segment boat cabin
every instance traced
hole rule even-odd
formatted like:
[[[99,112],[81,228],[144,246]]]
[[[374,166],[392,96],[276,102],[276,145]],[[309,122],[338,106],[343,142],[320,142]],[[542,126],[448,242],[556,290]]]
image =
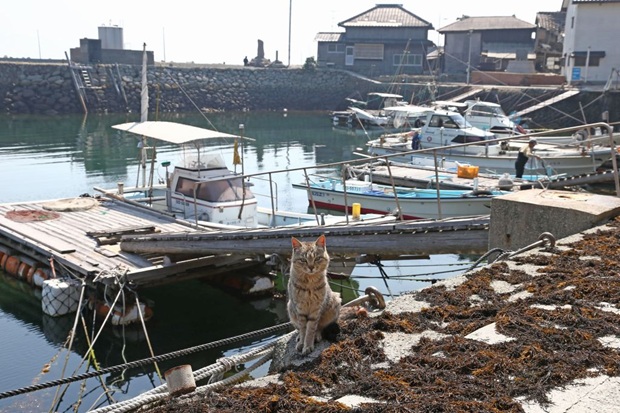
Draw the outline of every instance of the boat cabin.
[[[257,200],[248,186],[244,185],[242,178],[229,170],[220,154],[209,154],[200,162],[190,162],[195,166],[191,167],[176,166],[170,178],[166,196],[168,211],[175,213],[182,213],[184,218],[211,222],[217,224],[250,227],[256,227]]]

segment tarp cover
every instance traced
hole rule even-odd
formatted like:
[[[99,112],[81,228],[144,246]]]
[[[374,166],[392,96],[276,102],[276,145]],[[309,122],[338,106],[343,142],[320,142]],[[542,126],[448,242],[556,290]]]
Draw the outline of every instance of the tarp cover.
[[[225,133],[175,122],[157,121],[147,121],[145,122],[136,122],[113,125],[112,128],[176,144],[183,144],[200,140],[213,139],[241,138],[240,136]]]

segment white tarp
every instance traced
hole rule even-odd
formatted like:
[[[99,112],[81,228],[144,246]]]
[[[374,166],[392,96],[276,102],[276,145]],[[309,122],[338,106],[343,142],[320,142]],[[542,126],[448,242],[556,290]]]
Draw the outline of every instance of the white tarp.
[[[183,144],[194,141],[212,139],[237,139],[242,138],[241,136],[229,134],[208,129],[193,126],[174,122],[158,121],[148,121],[144,122],[136,122],[113,125],[112,128],[176,144]],[[243,139],[252,139],[243,137]]]

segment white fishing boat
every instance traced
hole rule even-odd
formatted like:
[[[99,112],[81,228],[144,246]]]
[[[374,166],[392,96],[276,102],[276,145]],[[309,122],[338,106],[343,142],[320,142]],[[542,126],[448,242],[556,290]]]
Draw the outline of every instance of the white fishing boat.
[[[406,105],[402,95],[389,93],[373,92],[368,94],[366,101],[361,101],[349,98],[345,99],[351,104],[346,110],[334,111],[330,114],[332,121],[333,127],[345,127],[349,129],[359,129],[368,130],[379,129],[383,131],[395,128],[401,130],[400,126],[393,126],[394,117],[390,109]]]
[[[371,156],[382,156],[389,155],[393,161],[416,164],[420,158],[427,158],[436,155],[442,160],[480,166],[481,171],[496,173],[513,173],[518,152],[529,141],[525,139],[499,140],[491,133],[472,126],[459,113],[445,110],[435,110],[427,115],[425,123],[416,133],[407,133],[380,137],[367,142],[368,151]],[[540,157],[541,161],[531,158],[526,167],[527,173],[534,175],[540,173],[551,175],[565,174],[570,175],[594,172],[616,152],[608,146],[584,144],[570,147],[563,147],[556,145],[538,143],[535,148],[535,154]],[[421,152],[416,150],[436,150]],[[536,139],[541,135],[535,133]]]
[[[221,144],[233,145],[233,165],[243,165],[243,151],[238,150],[244,141],[254,141],[250,138],[177,122],[159,121],[148,121],[148,97],[146,57],[145,52],[142,69],[141,112],[140,121],[113,125],[112,128],[140,137],[140,153],[142,176],[142,185],[131,187],[121,184],[114,190],[99,190],[106,195],[117,199],[148,206],[201,226],[226,229],[307,225],[322,225],[348,222],[347,217],[313,214],[279,210],[272,196],[269,207],[260,207],[248,181],[244,181],[244,176],[228,168],[219,151]],[[183,151],[183,157],[169,174],[170,161],[161,164],[167,169],[163,184],[154,184],[157,141],[172,144],[192,147],[195,151]],[[214,149],[206,153],[200,152],[203,147]],[[147,168],[150,164],[150,174],[147,179]],[[239,125],[240,132],[244,130],[244,125]],[[368,215],[368,219],[381,218]]]
[[[479,129],[491,132],[499,138],[504,137],[513,137],[518,138],[532,132],[522,125],[523,122],[516,121],[513,117],[506,114],[500,104],[476,99],[463,102],[447,101],[436,101],[432,103],[435,108],[459,112],[469,124]],[[603,135],[604,131],[599,128],[589,128],[585,127],[572,133],[557,135],[545,135],[537,137],[538,143],[565,146],[596,145],[606,146],[610,144],[608,137]],[[615,144],[620,143],[620,134],[614,133]]]
[[[310,214],[292,211],[282,211],[275,207],[259,206],[250,184],[241,175],[229,169],[221,155],[215,152],[201,153],[201,148],[204,143],[216,140],[235,141],[248,140],[249,138],[174,122],[154,121],[115,124],[113,128],[141,136],[173,144],[184,145],[190,144],[196,151],[196,155],[186,155],[173,169],[171,173],[166,173],[165,183],[160,185],[149,185],[153,178],[147,179],[147,186],[127,187],[123,185],[115,190],[105,190],[104,194],[146,204],[153,208],[173,214],[177,217],[202,226],[226,229],[308,225],[322,225],[344,223],[348,220],[343,216]],[[366,215],[364,219],[381,219],[376,215]],[[238,162],[243,162],[240,157],[235,156]],[[145,164],[153,163],[152,159]]]
[[[450,217],[473,216],[489,214],[491,199],[506,192],[498,190],[489,191],[461,190],[445,190],[395,187],[356,180],[346,180],[344,185],[342,180],[337,178],[322,177],[306,183],[293,184],[294,188],[307,191],[310,206],[331,210],[350,211],[355,215],[354,204],[359,204],[359,213],[387,214],[402,215],[402,219],[440,219]]]

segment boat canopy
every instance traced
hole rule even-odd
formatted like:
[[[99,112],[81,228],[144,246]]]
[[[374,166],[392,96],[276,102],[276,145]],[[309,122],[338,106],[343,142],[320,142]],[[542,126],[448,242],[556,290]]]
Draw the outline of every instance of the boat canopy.
[[[174,122],[158,121],[146,121],[144,122],[135,122],[113,125],[112,128],[156,139],[175,144],[183,144],[200,140],[217,139],[240,139],[253,140],[253,139],[212,130]]]

